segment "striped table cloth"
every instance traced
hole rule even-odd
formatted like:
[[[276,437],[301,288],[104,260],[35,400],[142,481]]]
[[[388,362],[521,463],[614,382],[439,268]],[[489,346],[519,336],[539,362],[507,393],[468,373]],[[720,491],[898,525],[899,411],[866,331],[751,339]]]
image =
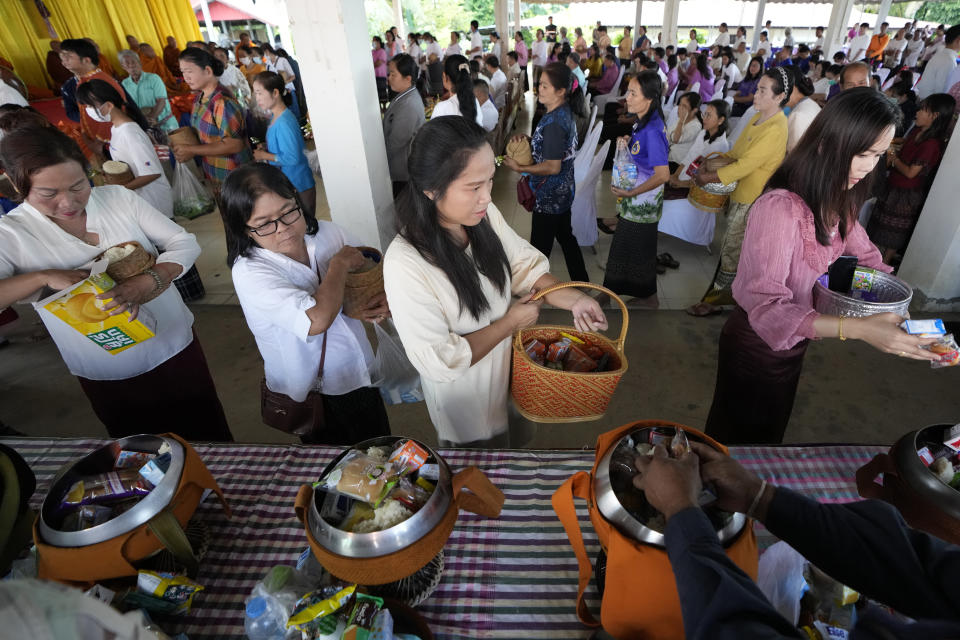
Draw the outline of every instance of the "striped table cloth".
[[[589,638],[593,631],[579,624],[574,609],[577,581],[577,564],[562,527],[552,511],[550,499],[556,488],[573,473],[593,467],[593,450],[441,450],[453,470],[475,464],[507,495],[501,518],[492,521],[463,511],[445,549],[445,571],[438,589],[419,609],[438,639],[483,638]],[[213,540],[197,580],[206,587],[196,598],[191,614],[181,619],[163,621],[168,633],[186,632],[190,639],[244,638],[244,601],[256,582],[275,564],[293,565],[306,545],[304,532],[292,509],[298,486],[316,480],[321,470],[339,451],[322,447],[249,445],[196,445],[196,450],[218,481],[235,513],[228,521],[214,497],[201,504],[196,515],[209,526]],[[846,502],[857,498],[853,472],[887,447],[868,446],[736,447],[730,452],[748,468],[776,485],[787,486],[823,502]],[[58,467],[104,443],[97,440],[3,439],[22,454],[38,477],[38,489],[31,503],[37,509]],[[594,558],[600,548],[583,504],[577,505],[589,554]],[[588,601],[595,612],[600,606],[592,584]],[[762,548],[771,543],[768,535],[757,526]]]

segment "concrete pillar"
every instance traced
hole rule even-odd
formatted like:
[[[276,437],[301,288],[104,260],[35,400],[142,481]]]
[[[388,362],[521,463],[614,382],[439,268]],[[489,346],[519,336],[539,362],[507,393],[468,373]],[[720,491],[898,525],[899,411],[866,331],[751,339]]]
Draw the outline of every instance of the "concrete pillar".
[[[665,0],[664,4],[663,25],[663,41],[662,46],[678,46],[677,36],[679,15],[680,0]]]
[[[364,244],[385,250],[395,233],[395,214],[372,59],[368,47],[369,38],[364,3],[353,0],[286,0],[293,37],[298,44],[297,50],[306,99],[311,115],[319,163],[332,220]]]
[[[521,20],[521,0],[514,0],[514,33],[522,31]],[[511,43],[510,47],[507,48],[511,51],[514,47],[514,43]]]
[[[210,15],[209,8],[207,0],[201,0],[200,4],[202,13],[204,20],[204,24],[207,34],[207,40],[210,41],[217,42],[218,38],[216,29]]]
[[[881,24],[886,21],[892,4],[892,0],[881,0],[881,1],[878,7],[878,14],[874,29],[874,33],[879,33],[880,27]]]
[[[853,0],[839,0],[832,4],[831,14],[825,34],[825,43],[824,50],[827,55],[831,57],[842,48],[853,7]]]
[[[635,44],[637,39],[639,38],[640,28],[642,25],[642,12],[643,0],[636,0],[635,18],[634,27],[632,31],[632,36]]]
[[[766,0],[759,0],[755,20],[753,38],[751,48],[751,52],[754,53],[758,50],[760,33],[764,24],[764,15]],[[768,39],[769,39],[772,34],[768,34]],[[770,51],[767,52],[769,55]]]
[[[950,140],[900,268],[897,275],[915,288],[915,299],[923,311],[960,311],[960,218],[957,214],[957,177],[960,173],[960,135],[954,135]]]
[[[268,23],[264,23],[266,30],[268,42],[271,46],[275,46],[274,33],[272,25]]]
[[[406,40],[408,33],[404,22],[402,6],[401,0],[393,0],[392,2],[395,26],[397,26],[400,36],[401,42],[406,43]]]
[[[508,22],[509,0],[496,0],[495,9],[495,24],[496,30],[501,40],[501,44],[502,58],[506,53],[510,48],[510,41],[508,33]]]

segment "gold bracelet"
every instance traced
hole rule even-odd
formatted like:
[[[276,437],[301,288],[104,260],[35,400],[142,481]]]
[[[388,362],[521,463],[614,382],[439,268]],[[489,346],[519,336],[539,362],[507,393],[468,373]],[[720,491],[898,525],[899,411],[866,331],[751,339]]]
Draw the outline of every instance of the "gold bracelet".
[[[838,332],[838,336],[841,341],[846,341],[847,339],[843,334],[843,324],[844,316],[839,316]]]

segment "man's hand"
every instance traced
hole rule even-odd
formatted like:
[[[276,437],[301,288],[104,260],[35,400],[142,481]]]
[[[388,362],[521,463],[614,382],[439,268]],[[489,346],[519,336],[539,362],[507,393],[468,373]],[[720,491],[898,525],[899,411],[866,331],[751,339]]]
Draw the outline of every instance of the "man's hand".
[[[698,497],[701,491],[701,484],[699,466],[699,459],[696,453],[687,453],[677,459],[670,458],[665,448],[659,445],[654,448],[654,453],[652,457],[644,455],[636,456],[635,465],[640,474],[634,477],[633,481],[636,488],[643,490],[649,503],[668,519],[678,512],[690,507],[698,507]]]
[[[699,457],[701,464],[701,476],[704,482],[712,483],[717,493],[716,506],[726,511],[744,513],[748,511],[762,484],[762,480],[746,469],[731,457],[706,444],[690,441],[691,448]]]

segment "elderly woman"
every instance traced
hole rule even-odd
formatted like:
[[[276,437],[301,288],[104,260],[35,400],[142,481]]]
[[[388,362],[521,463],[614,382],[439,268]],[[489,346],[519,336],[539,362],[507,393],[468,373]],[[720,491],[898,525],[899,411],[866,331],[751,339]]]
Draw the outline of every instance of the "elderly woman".
[[[201,144],[197,145],[176,144],[171,147],[178,162],[186,162],[199,155],[204,173],[217,189],[230,171],[252,159],[246,138],[243,112],[237,103],[218,81],[224,70],[224,64],[203,49],[187,48],[180,55],[180,64],[185,82],[197,93],[191,118],[191,124],[198,134]]]
[[[392,101],[383,118],[383,128],[388,162],[395,198],[409,181],[407,166],[407,158],[410,144],[419,129],[425,122],[425,118],[423,101],[415,86],[417,67],[414,58],[407,54],[400,54],[388,63],[388,80],[390,87],[397,95]]]
[[[347,445],[390,433],[387,415],[378,390],[371,386],[373,353],[361,321],[345,316],[342,311],[346,278],[349,271],[361,268],[366,261],[362,253],[350,244],[346,232],[331,222],[320,222],[304,207],[295,187],[279,168],[258,162],[232,172],[223,187],[222,210],[232,276],[242,310],[263,358],[266,388],[301,404],[314,388],[323,396],[324,427],[301,434],[302,442]],[[388,311],[382,294],[364,312],[365,321],[382,321]]]
[[[139,55],[131,50],[122,50],[117,54],[121,66],[128,75],[121,83],[124,89],[146,118],[151,125],[157,125],[167,132],[177,129],[179,125],[173,116],[171,110],[166,87],[161,77],[153,73],[143,71]]]
[[[61,291],[87,278],[94,259],[117,244],[135,241],[156,257],[156,264],[141,274],[126,279],[97,298],[98,316],[123,314],[130,322],[141,315],[155,327],[155,336],[119,351],[110,352],[44,308],[37,309],[70,371],[75,375],[111,438],[140,433],[161,433],[173,430],[189,440],[233,440],[199,342],[192,328],[194,318],[171,283],[190,267],[201,251],[196,239],[133,192],[121,186],[89,187],[87,158],[70,138],[53,128],[25,128],[7,133],[0,144],[0,160],[24,201],[20,206],[0,219],[0,309],[18,301],[37,300],[45,290]],[[122,323],[110,338],[123,338]]]

